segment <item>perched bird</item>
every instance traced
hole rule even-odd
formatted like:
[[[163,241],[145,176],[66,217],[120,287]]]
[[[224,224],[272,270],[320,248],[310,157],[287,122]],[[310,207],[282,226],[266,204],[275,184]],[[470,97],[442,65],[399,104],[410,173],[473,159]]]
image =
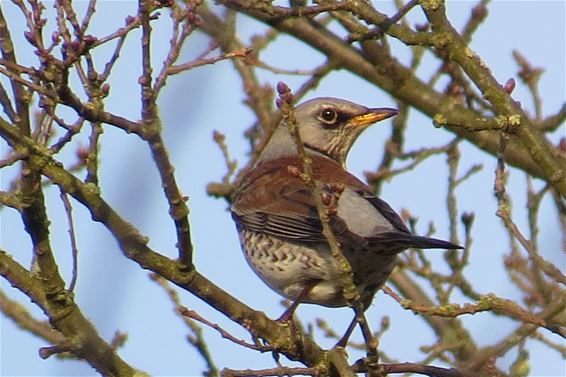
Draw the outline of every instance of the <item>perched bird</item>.
[[[252,168],[242,180],[233,197],[231,209],[246,259],[257,275],[274,290],[295,303],[312,303],[330,307],[347,306],[343,293],[343,287],[339,283],[340,270],[322,231],[322,225],[311,190],[300,175],[303,166],[295,141],[290,135],[284,122],[277,127]],[[369,306],[377,290],[383,285],[395,266],[397,254],[408,248],[426,248],[457,249],[462,247],[447,241],[413,235],[389,205],[372,193],[368,186],[345,170],[346,157],[355,140],[367,126],[398,114],[394,108],[368,108],[343,99],[331,98],[317,98],[298,105],[294,111],[298,131],[306,153],[312,160],[313,178],[320,195],[334,195],[337,199],[334,211],[329,217],[329,223],[343,254],[351,265],[354,283],[358,288],[365,310]]]

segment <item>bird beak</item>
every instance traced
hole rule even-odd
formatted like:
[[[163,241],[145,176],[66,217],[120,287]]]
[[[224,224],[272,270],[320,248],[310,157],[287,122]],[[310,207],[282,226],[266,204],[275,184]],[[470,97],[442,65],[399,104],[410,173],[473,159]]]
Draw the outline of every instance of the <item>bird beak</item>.
[[[368,111],[360,115],[355,116],[348,120],[347,125],[356,127],[369,125],[383,120],[389,118],[398,114],[398,110],[391,108],[371,108],[373,109],[368,109]]]

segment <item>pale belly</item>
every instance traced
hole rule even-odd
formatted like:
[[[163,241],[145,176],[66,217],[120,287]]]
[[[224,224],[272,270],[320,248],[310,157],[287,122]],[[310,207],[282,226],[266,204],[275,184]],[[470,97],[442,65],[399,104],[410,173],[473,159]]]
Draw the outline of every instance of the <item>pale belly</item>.
[[[343,296],[343,286],[339,284],[340,274],[337,264],[326,244],[320,243],[293,243],[260,233],[254,233],[243,230],[240,234],[240,238],[247,261],[254,271],[267,285],[280,294],[290,300],[295,300],[307,285],[317,282],[301,301],[303,303],[312,303],[330,307],[340,307],[348,305]],[[354,280],[362,297],[362,301],[368,305],[376,291],[381,287],[395,266],[396,255],[382,255],[371,250],[343,250],[342,252],[350,262],[354,273]]]

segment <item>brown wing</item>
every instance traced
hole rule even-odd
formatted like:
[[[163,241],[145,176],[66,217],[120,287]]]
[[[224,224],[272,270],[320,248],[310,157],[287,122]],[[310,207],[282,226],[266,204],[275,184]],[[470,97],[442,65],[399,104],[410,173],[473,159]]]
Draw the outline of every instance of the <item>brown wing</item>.
[[[282,238],[313,242],[317,242],[325,240],[322,230],[322,226],[310,190],[296,173],[300,170],[301,163],[297,157],[286,157],[275,160],[264,162],[249,173],[242,183],[233,199],[232,210],[232,215],[238,227],[274,235]],[[404,223],[388,204],[371,193],[366,185],[344,170],[341,165],[327,158],[313,156],[313,171],[314,179],[328,183],[343,184],[355,190],[358,195],[366,200],[380,212],[385,219],[391,223],[397,232],[411,235]],[[354,235],[350,234],[344,221],[337,216],[331,216],[331,223],[332,228],[337,238],[346,237],[351,240]]]
[[[274,161],[268,161],[257,167],[245,178],[232,201],[232,215],[238,227],[242,227],[249,230],[271,234],[282,238],[306,241],[320,241],[324,240],[321,223],[311,196],[310,190],[297,175],[292,173],[287,167],[296,166],[297,161],[287,161],[287,159],[281,159]]]

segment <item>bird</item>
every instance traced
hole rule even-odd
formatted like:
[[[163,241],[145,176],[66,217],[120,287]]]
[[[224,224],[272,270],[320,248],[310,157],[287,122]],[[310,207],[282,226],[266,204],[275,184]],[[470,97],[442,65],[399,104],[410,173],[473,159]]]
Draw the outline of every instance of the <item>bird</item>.
[[[303,164],[295,139],[290,135],[286,124],[283,120],[277,126],[251,168],[241,180],[232,198],[231,212],[245,257],[254,272],[272,289],[293,303],[290,309],[304,303],[316,304],[328,307],[343,307],[348,305],[340,277],[341,271],[325,235],[313,191],[301,175]],[[343,255],[351,266],[352,280],[358,290],[364,311],[370,306],[376,293],[384,284],[396,265],[397,255],[408,248],[431,249],[462,249],[452,242],[412,234],[399,215],[383,200],[374,194],[366,184],[347,171],[346,162],[348,152],[360,134],[370,125],[396,115],[398,110],[390,108],[369,108],[341,98],[322,97],[306,101],[294,108],[296,127],[304,150],[311,162],[314,185],[322,199],[335,197],[333,211],[329,211],[328,223]],[[292,317],[293,313],[286,311],[280,319]]]

